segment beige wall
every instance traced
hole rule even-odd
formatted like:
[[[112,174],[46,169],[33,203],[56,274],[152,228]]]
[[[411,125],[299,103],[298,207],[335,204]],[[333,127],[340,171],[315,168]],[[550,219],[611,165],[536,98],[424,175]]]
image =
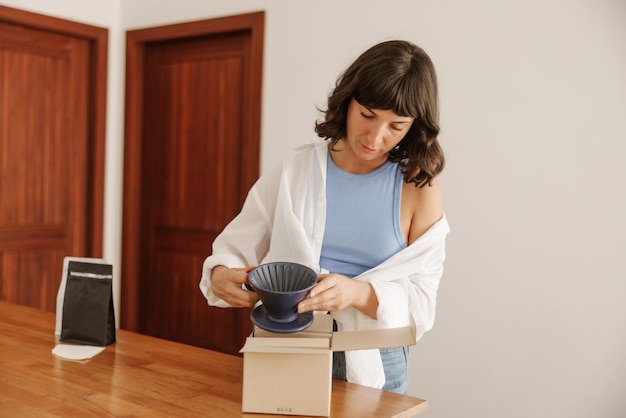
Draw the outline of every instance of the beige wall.
[[[250,1],[133,0],[67,1],[1,0],[3,4],[111,28],[105,256],[119,265],[121,210],[124,30],[266,9],[262,167],[266,171],[292,147],[313,138],[312,124],[338,72],[366,47],[385,38],[402,37],[416,41],[432,55],[440,75],[443,132],[441,139],[450,164],[440,179],[445,187],[446,209],[451,224],[446,271],[441,285],[436,326],[411,351],[411,394],[429,399],[430,407],[423,418],[624,417],[626,412],[623,390],[626,379],[626,270],[626,136],[623,123],[626,107],[626,3],[620,0],[481,1],[443,0],[369,2],[361,0],[300,2],[285,0]]]

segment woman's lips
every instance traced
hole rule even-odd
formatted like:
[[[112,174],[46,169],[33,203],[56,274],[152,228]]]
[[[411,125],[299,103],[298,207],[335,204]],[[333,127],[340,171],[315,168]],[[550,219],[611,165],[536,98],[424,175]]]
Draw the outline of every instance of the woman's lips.
[[[376,150],[368,147],[365,145],[361,143],[361,147],[364,151],[368,153],[372,153],[376,152]]]

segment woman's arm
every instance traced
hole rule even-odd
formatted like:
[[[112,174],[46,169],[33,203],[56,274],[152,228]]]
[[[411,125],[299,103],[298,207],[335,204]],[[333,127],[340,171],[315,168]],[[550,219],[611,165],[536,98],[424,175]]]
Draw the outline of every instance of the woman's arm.
[[[407,240],[407,246],[412,244],[437,222],[443,217],[443,199],[441,187],[437,179],[433,179],[430,185],[422,187],[417,187],[412,183],[404,183],[402,192],[401,213],[401,226]]]
[[[308,298],[299,304],[298,308],[299,312],[318,310],[329,311],[338,311],[347,307],[352,306],[373,319],[377,319],[379,306],[379,301],[376,289],[368,282],[352,279],[339,274],[321,274],[319,283],[312,290]],[[443,217],[442,193],[439,184],[435,179],[431,184],[418,189],[413,183],[403,185],[401,225],[409,246],[413,243]],[[406,303],[407,297],[397,298],[393,303]],[[406,292],[406,287],[391,285],[392,287],[396,287],[400,293]],[[382,293],[383,287],[378,287]]]
[[[200,288],[210,305],[221,307],[231,307],[252,306],[258,299],[255,293],[243,289],[243,284],[247,282],[247,272],[251,266],[256,266],[265,256],[268,251],[274,216],[278,172],[275,171],[259,180],[249,192],[241,211],[226,227],[213,242],[213,253],[204,260]]]
[[[378,306],[378,300],[373,288],[369,283],[364,282],[352,279],[346,276],[338,274],[320,274],[318,283],[311,291],[308,297],[298,305],[298,312],[317,311],[337,311],[349,306],[352,306],[367,315],[375,319]]]
[[[220,265],[212,268],[211,279],[211,287],[213,294],[233,307],[253,307],[259,298],[255,292],[244,289],[243,285],[248,282],[248,273],[254,266],[243,268],[230,268]]]

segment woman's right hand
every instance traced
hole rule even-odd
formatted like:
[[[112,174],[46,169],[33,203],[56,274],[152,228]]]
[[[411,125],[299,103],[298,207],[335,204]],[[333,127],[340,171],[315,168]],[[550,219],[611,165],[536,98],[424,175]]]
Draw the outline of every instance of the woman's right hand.
[[[258,295],[254,291],[250,291],[243,288],[244,284],[248,283],[248,272],[252,270],[255,266],[250,266],[246,268],[229,268],[220,265],[213,268],[211,276],[211,286],[214,294],[229,304],[233,307],[253,307],[259,299]]]

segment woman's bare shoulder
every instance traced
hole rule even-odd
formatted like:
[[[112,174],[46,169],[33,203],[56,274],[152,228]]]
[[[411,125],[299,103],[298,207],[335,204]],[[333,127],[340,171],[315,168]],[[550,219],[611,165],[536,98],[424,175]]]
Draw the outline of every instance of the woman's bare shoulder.
[[[416,187],[414,183],[405,183],[403,187],[403,205],[411,214],[411,221],[408,240],[409,245],[417,239],[423,234],[433,225],[443,217],[443,195],[440,183],[434,178],[430,184],[423,187]]]

